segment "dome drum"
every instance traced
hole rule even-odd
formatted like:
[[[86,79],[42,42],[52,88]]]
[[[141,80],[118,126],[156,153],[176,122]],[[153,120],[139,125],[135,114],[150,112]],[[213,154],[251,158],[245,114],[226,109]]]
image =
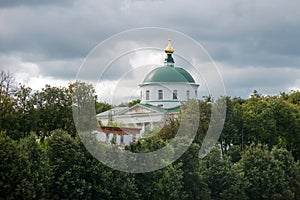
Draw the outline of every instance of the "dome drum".
[[[189,99],[197,98],[197,90],[199,85],[195,83],[195,81],[191,75],[185,69],[178,67],[174,66],[174,61],[172,57],[174,50],[169,40],[168,46],[165,50],[167,57],[165,61],[165,66],[159,67],[154,69],[148,73],[143,82],[140,86],[141,96],[141,103],[145,104],[149,104],[165,108],[170,108],[174,107],[179,106],[181,101],[186,101]]]

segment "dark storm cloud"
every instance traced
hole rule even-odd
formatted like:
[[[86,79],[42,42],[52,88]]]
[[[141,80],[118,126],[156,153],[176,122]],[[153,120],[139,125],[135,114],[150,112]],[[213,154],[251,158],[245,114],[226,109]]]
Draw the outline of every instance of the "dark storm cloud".
[[[75,10],[65,8],[47,7],[42,7],[36,10],[31,7],[16,8],[9,10],[3,11],[0,20],[2,28],[0,32],[0,51],[3,53],[14,53],[19,52],[24,54],[30,53],[36,55],[36,59],[63,59],[83,57],[97,44],[95,40],[95,34],[99,37],[106,35],[96,28],[87,23],[88,19],[82,19],[77,14]],[[28,58],[24,55],[24,59]]]
[[[263,85],[267,88],[273,85],[277,90],[284,89],[297,82],[299,78],[294,75],[298,70],[300,63],[300,47],[299,43],[300,27],[300,14],[299,10],[300,2],[296,0],[284,1],[277,0],[255,1],[238,1],[234,0],[222,1],[215,1],[207,0],[201,1],[191,0],[183,1],[179,0],[153,1],[149,0],[141,1],[77,0],[72,1],[64,0],[55,0],[51,1],[41,0],[5,0],[0,2],[0,57],[8,59],[12,69],[17,70],[19,66],[34,64],[38,67],[41,76],[49,76],[59,79],[69,79],[75,75],[81,62],[98,43],[119,32],[129,29],[148,26],[163,27],[177,30],[186,34],[204,46],[213,59],[221,65],[227,66],[221,70],[224,70],[225,77],[229,70],[239,75],[230,79],[224,78],[231,89],[236,91],[243,87],[247,89]],[[125,69],[129,64],[124,61],[121,66],[112,67],[117,71],[108,71],[105,78],[109,80],[115,80]],[[7,59],[0,59],[0,66],[10,67],[3,61]],[[90,68],[86,75],[93,73],[94,68]],[[143,36],[156,39],[156,35]],[[188,49],[188,47],[178,46],[176,48]],[[255,69],[265,75],[256,74]],[[294,73],[289,80],[289,72]],[[279,69],[288,69],[283,73]],[[176,46],[176,40],[173,40],[174,46]],[[162,49],[166,43],[161,43]],[[144,37],[139,35],[138,39]]]
[[[287,2],[277,1],[254,1],[250,2],[242,1],[226,1],[223,6],[222,3],[212,4],[210,8],[202,14],[203,9],[200,8],[199,14],[194,16],[196,17],[188,23],[188,29],[190,33],[196,40],[201,42],[208,50],[214,58],[220,61],[225,61],[242,66],[253,65],[261,66],[261,63],[268,66],[279,66],[283,64],[288,65],[299,65],[300,47],[297,43],[300,32],[300,15],[297,9],[300,5],[299,1],[291,1]],[[196,27],[195,19],[199,20],[199,25]]]
[[[2,23],[4,28],[2,32],[6,32],[5,25],[9,27],[6,37],[0,37],[1,44],[0,51],[32,51],[46,57],[63,58],[82,57],[100,41],[113,34],[128,28],[143,26],[159,26],[172,28],[184,32],[204,44],[214,58],[221,61],[226,61],[244,65],[251,65],[262,62],[270,65],[281,64],[280,59],[286,64],[285,56],[291,56],[292,65],[300,63],[293,56],[300,56],[300,46],[295,42],[300,32],[300,18],[295,9],[296,4],[293,0],[286,3],[269,1],[262,3],[253,2],[253,3],[230,1],[223,2],[193,1],[188,1],[184,4],[179,1],[117,1],[113,2],[105,1],[98,2],[88,1],[77,1],[76,5],[68,7],[49,8],[45,6],[36,10],[30,7],[17,9],[5,14],[5,18],[11,19]],[[141,8],[148,8],[146,12]],[[36,1],[27,1],[32,4]],[[278,11],[275,15],[273,10]]]

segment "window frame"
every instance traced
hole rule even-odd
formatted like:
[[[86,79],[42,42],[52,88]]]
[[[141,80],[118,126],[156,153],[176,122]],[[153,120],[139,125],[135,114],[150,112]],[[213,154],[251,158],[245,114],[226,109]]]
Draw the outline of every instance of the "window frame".
[[[173,90],[173,94],[172,92],[173,96],[173,100],[177,100],[178,95],[178,91],[177,90]]]
[[[161,90],[158,90],[158,100],[162,100],[163,98],[163,90],[159,89]]]
[[[146,95],[145,99],[148,100],[150,99],[150,91],[148,90],[146,90]]]

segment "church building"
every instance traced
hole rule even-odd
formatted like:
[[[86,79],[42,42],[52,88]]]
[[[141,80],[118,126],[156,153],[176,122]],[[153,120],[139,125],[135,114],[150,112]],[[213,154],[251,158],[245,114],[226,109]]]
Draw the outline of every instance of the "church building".
[[[189,99],[197,99],[197,91],[199,86],[189,72],[182,68],[176,66],[172,55],[174,51],[170,39],[167,46],[164,50],[166,54],[164,65],[153,70],[146,75],[143,82],[139,85],[140,89],[140,96],[141,102],[131,107],[116,107],[102,113],[100,113],[96,116],[98,120],[100,120],[102,125],[105,126],[110,122],[114,122],[124,127],[140,128],[141,135],[147,128],[153,129],[156,126],[162,127],[170,118],[177,118],[179,111],[181,102],[185,102]]]

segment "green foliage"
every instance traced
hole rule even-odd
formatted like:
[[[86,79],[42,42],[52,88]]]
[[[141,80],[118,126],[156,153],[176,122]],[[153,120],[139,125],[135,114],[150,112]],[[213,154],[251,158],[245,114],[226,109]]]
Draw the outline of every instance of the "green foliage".
[[[188,149],[176,162],[176,163],[180,163],[182,164],[183,178],[184,190],[187,194],[188,199],[210,199],[210,190],[205,180],[205,176],[201,173],[200,166],[200,161],[198,157],[198,153],[200,148],[199,144],[193,143]]]
[[[180,125],[180,123],[176,120],[170,120],[169,123],[165,124],[162,129],[161,128],[157,134],[158,137],[163,140],[167,140],[171,139],[175,137],[178,131],[178,129]]]
[[[38,121],[36,109],[35,111],[34,107],[34,100],[32,97],[31,92],[32,94],[32,89],[23,85],[20,85],[20,86],[15,94],[15,98],[17,103],[15,108],[17,117],[16,118],[16,122],[15,128],[18,133],[24,133],[19,135],[18,134],[18,139],[27,136],[31,131],[36,130],[37,130],[37,121]],[[17,139],[16,137],[13,138]]]
[[[235,163],[238,162],[241,158],[241,147],[238,145],[233,145],[232,147],[231,145],[227,151],[226,155],[228,156],[231,161],[231,162]]]
[[[47,198],[48,194],[48,183],[49,178],[47,162],[45,155],[43,151],[35,141],[35,137],[32,135],[29,137],[18,142],[14,141],[7,136],[3,133],[0,133],[0,190],[1,198],[8,199],[36,199]]]
[[[34,97],[33,97],[36,105],[37,111],[37,129],[42,131],[47,134],[51,131],[57,129],[68,129],[71,125],[70,119],[72,115],[71,110],[71,99],[67,95],[67,89],[65,88],[52,87],[47,85],[40,91],[35,92]]]
[[[91,186],[90,184],[85,182],[85,168],[80,163],[84,163],[84,157],[79,147],[73,139],[68,135],[61,131],[52,132],[51,136],[47,141],[47,153],[51,170],[51,182],[50,189],[51,198],[55,199],[68,198],[74,198],[78,199],[84,197]]]
[[[163,140],[157,137],[157,135],[154,136],[145,138],[141,138],[141,139],[135,142],[133,142],[128,146],[125,147],[125,149],[135,153],[142,153],[151,152],[159,149],[165,146],[166,144],[167,143]]]
[[[137,174],[125,173],[111,169],[94,158],[86,149],[80,141],[76,132],[72,108],[84,116],[80,119],[84,126],[91,127],[94,119],[84,117],[89,113],[97,113],[110,109],[111,105],[101,102],[96,102],[95,92],[92,85],[81,82],[70,84],[68,88],[46,86],[40,91],[33,92],[31,88],[21,85],[12,91],[10,74],[2,72],[0,78],[0,199],[300,199],[300,116],[299,91],[293,91],[275,96],[263,96],[255,90],[249,99],[234,98],[226,97],[227,108],[224,128],[219,139],[220,150],[216,147],[203,159],[198,159],[198,153],[209,126],[213,101],[211,95],[203,101],[198,101],[183,104],[179,120],[172,120],[159,131],[149,131],[145,136],[125,147],[127,151],[138,153],[151,152],[166,146],[168,142],[174,138],[180,128],[185,133],[193,132],[195,124],[199,125],[195,139],[188,149],[177,161],[162,169],[153,172]],[[184,141],[184,137],[176,138],[176,144],[179,145]],[[140,101],[134,100],[126,105],[133,106]],[[199,107],[199,121],[195,122],[195,116]],[[100,144],[95,142],[93,147],[98,148]],[[36,135],[40,133],[38,141]],[[182,121],[186,122],[180,127]]]
[[[94,130],[97,125],[97,123],[95,113],[96,113],[95,102],[96,100],[95,91],[92,85],[82,82],[78,82],[78,81],[74,83],[69,85],[70,94],[72,99],[72,110],[74,122],[78,131],[90,131]]]
[[[131,107],[135,105],[136,104],[138,104],[142,101],[139,99],[135,99],[137,100],[133,100],[127,103],[124,102],[118,105],[118,107]]]
[[[185,199],[186,195],[183,189],[183,185],[182,180],[183,173],[181,169],[180,170],[180,165],[170,165],[165,168],[152,172],[144,173],[140,174],[136,174],[135,177],[137,187],[142,199]]]
[[[222,152],[226,154],[228,148],[233,144],[240,144],[240,140],[241,140],[239,133],[239,126],[240,128],[242,122],[241,121],[242,116],[241,109],[241,104],[240,106],[241,100],[239,99],[231,99],[228,97],[226,97],[226,116],[224,126],[221,134],[219,140],[221,147]]]
[[[11,198],[16,197],[21,194],[16,194],[16,192],[21,184],[22,178],[26,173],[26,168],[24,171],[24,167],[20,168],[20,162],[19,162],[21,158],[20,154],[17,149],[17,143],[7,136],[5,133],[1,132],[0,135],[0,190],[1,197],[7,199]],[[26,162],[26,161],[22,159],[22,162]]]
[[[195,138],[195,142],[200,145],[201,145],[206,134],[208,129],[211,115],[211,104],[210,102],[206,102],[200,101],[198,102],[199,106],[199,124],[196,137]]]
[[[273,117],[273,113],[272,108],[268,102],[263,98],[257,97],[256,96],[251,98],[246,102],[242,105],[243,113],[244,130],[247,135],[247,139],[251,144],[251,142],[255,142],[256,143],[261,142],[265,144],[267,143],[271,145],[275,144],[277,138],[276,137],[273,133],[276,129],[276,123]]]
[[[142,101],[139,99],[135,99],[137,100],[134,100],[128,103],[128,107],[131,107],[136,104],[138,104]]]
[[[300,108],[297,102],[297,94],[300,92],[293,91],[289,94],[282,94],[278,96],[264,96],[255,91],[254,92],[249,99],[245,100],[238,98],[231,99],[227,96],[227,107],[225,123],[222,133],[219,139],[222,151],[225,155],[230,146],[235,145],[241,146],[241,150],[243,151],[245,147],[253,142],[257,144],[259,143],[268,144],[270,148],[276,145],[280,145],[289,149],[298,161],[300,157]]]
[[[295,186],[298,187],[299,185],[299,180],[296,181],[298,185],[293,185],[291,181],[294,177],[290,175],[296,173],[296,166],[292,159],[291,155],[283,149],[283,151],[275,148],[271,151],[269,151],[268,147],[259,144],[258,146],[252,145],[247,149],[243,155],[241,160],[237,163],[238,168],[243,172],[244,179],[247,184],[246,187],[246,193],[249,199],[294,199],[295,193]]]
[[[120,123],[116,121],[109,121],[107,124],[107,126],[114,127],[121,127],[125,125],[122,123]]]
[[[295,105],[298,105],[299,107],[300,103],[300,91],[291,91],[289,95],[288,96],[287,100],[291,103]]]
[[[211,192],[211,199],[247,199],[245,192],[245,185],[241,178],[241,177],[238,171],[226,157],[222,159],[220,149],[214,148],[200,163],[200,173],[205,177],[205,181],[208,185]]]
[[[60,130],[55,130],[47,141],[47,153],[49,160],[51,171],[51,181],[50,189],[51,199],[100,199],[112,199],[137,198],[138,194],[135,186],[133,177],[129,174],[119,172],[111,169],[105,166],[89,154],[79,140],[71,138],[67,133]]]
[[[96,102],[95,104],[96,110],[96,114],[104,112],[112,108],[113,107],[109,104],[105,102]]]
[[[294,195],[294,199],[299,199],[300,197],[300,190],[299,192],[300,184],[300,171],[299,162],[295,162],[293,157],[291,153],[285,149],[283,148],[274,147],[271,152],[271,153],[274,158],[274,159],[278,161],[281,169],[284,173],[286,177],[288,185],[288,187]]]
[[[11,89],[10,85],[12,84],[12,78],[11,74],[1,71],[0,76],[0,131],[4,131],[9,135],[14,138],[17,139],[19,138],[15,129],[16,125],[18,124],[14,122],[17,120],[16,110],[15,112],[15,107],[17,103],[15,99],[8,93]]]

